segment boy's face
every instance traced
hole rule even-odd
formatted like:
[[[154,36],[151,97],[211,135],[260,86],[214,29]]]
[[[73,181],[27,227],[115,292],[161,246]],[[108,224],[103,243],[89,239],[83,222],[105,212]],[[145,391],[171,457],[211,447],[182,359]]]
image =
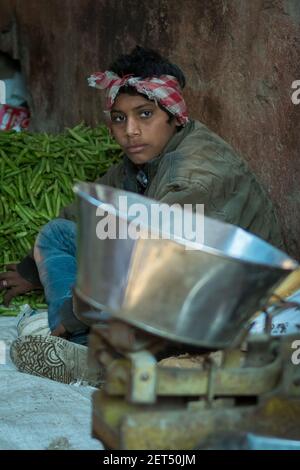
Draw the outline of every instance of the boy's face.
[[[160,109],[153,101],[149,101],[141,95],[130,95],[122,92],[115,101],[110,113],[111,117],[110,127],[113,135],[116,140],[131,161],[138,165],[146,163],[159,155],[176,131],[176,126],[180,125],[175,118],[171,123],[167,122],[169,118],[166,112]]]

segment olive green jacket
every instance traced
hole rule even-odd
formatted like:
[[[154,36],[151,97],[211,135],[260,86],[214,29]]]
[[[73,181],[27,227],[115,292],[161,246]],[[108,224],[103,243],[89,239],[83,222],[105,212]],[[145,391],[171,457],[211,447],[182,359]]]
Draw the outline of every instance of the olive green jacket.
[[[159,201],[170,204],[204,204],[204,211],[205,215],[239,226],[253,233],[279,248],[283,248],[279,226],[272,203],[267,194],[243,160],[234,151],[231,146],[201,123],[197,121],[191,121],[188,125],[173,136],[160,156],[142,166],[148,182],[144,191],[137,179],[139,169],[125,156],[122,162],[111,167],[105,175],[96,182],[117,188],[140,193]],[[75,220],[75,206],[71,205],[62,211],[62,217]]]

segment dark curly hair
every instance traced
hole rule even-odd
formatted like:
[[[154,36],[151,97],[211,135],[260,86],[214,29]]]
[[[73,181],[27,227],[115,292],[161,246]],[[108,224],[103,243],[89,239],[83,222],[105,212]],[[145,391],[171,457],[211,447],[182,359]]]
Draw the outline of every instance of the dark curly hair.
[[[163,57],[157,52],[151,49],[141,47],[137,45],[129,54],[125,54],[120,56],[110,65],[109,69],[120,77],[131,74],[144,78],[155,76],[158,77],[165,74],[174,76],[178,81],[182,90],[185,86],[186,81],[184,75],[180,68],[177,65],[173,64]],[[131,86],[124,86],[119,91],[119,93],[124,93],[132,95],[136,95],[140,94]],[[158,105],[168,116],[168,123],[171,123],[176,117],[158,103]],[[142,95],[147,99],[149,99],[146,95]],[[180,130],[181,126],[176,129]]]
[[[159,53],[151,49],[140,47],[142,46],[136,46],[129,54],[125,54],[120,56],[110,65],[109,69],[121,77],[130,74],[144,78],[150,77],[152,76],[171,75],[177,78],[177,79],[182,90],[185,86],[186,81],[184,75],[180,68],[176,65],[171,63],[167,59],[162,57]]]

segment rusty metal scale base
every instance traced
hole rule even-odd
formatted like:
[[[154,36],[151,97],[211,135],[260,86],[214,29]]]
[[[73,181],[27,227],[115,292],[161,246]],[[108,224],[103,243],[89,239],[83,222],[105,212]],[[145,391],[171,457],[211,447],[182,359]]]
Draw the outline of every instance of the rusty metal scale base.
[[[152,342],[133,338],[130,347],[116,350],[115,344],[123,344],[120,335],[115,343],[112,337],[104,328],[94,325],[90,340],[90,365],[95,369],[106,366],[106,378],[103,389],[95,392],[93,398],[93,434],[110,449],[178,449],[190,449],[205,448],[206,442],[217,434],[244,433],[254,433],[266,436],[296,440],[300,440],[300,366],[291,360],[296,346],[300,347],[300,335],[275,338],[266,335],[256,335],[247,340],[245,353],[238,349],[219,351],[218,361],[215,354],[205,354],[198,368],[165,367],[157,363]]]

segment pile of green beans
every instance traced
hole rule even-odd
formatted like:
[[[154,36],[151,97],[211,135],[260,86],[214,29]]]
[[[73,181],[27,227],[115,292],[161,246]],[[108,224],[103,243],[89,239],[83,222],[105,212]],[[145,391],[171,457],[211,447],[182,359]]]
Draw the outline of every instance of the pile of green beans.
[[[16,316],[19,314],[21,307],[25,304],[29,304],[33,309],[38,310],[47,310],[47,304],[45,303],[44,294],[40,294],[33,293],[20,296],[16,297],[11,303],[9,307],[2,306],[0,300],[0,315],[11,316]]]
[[[106,127],[102,126],[95,128],[86,127],[83,123],[71,129],[66,129],[64,133],[56,135],[40,133],[5,131],[0,131],[0,272],[6,264],[19,262],[31,249],[37,234],[41,227],[50,220],[58,216],[61,208],[72,202],[74,195],[72,188],[76,181],[94,181],[106,172],[109,167],[120,160],[121,152],[120,147],[112,140]],[[11,309],[0,308],[0,314],[9,314],[9,311],[18,310],[21,303],[29,303],[33,308],[37,305],[42,307],[44,302],[42,295],[30,294],[14,300]],[[3,299],[0,293],[0,306]]]

